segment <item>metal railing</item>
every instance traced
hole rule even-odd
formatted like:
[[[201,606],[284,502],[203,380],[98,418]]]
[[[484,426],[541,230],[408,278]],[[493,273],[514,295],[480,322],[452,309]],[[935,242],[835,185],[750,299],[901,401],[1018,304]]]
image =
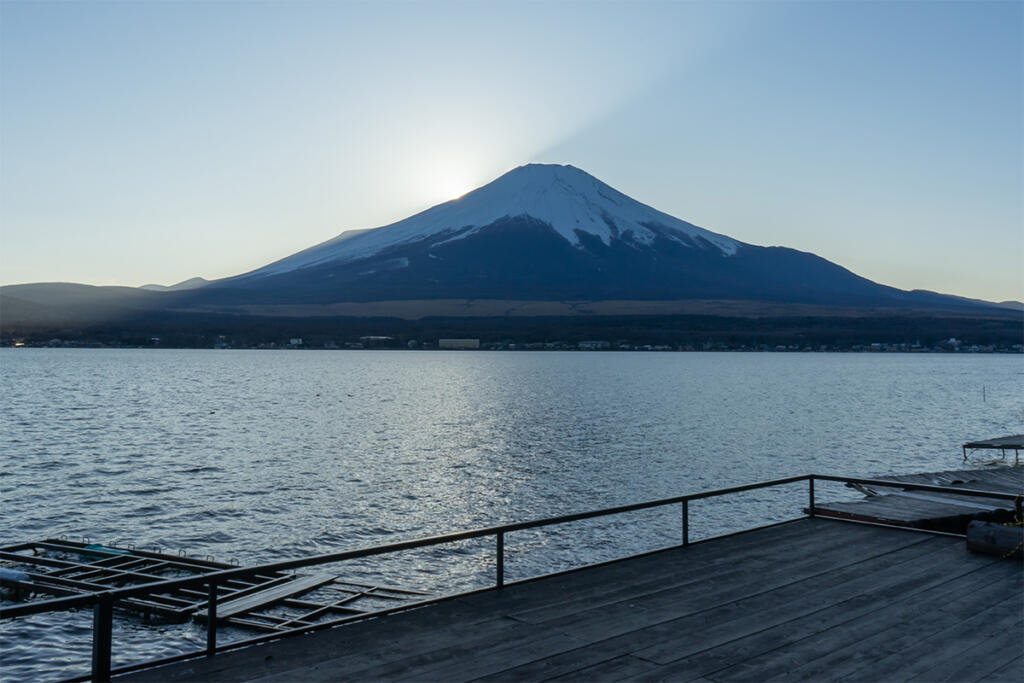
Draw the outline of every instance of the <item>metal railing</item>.
[[[218,647],[216,637],[217,605],[217,587],[233,579],[256,574],[290,570],[493,536],[495,540],[495,586],[491,590],[504,587],[505,535],[508,533],[677,504],[681,505],[681,537],[679,546],[689,546],[689,501],[808,481],[808,505],[804,517],[815,517],[815,480],[923,491],[1014,501],[1020,515],[1020,495],[1013,494],[883,480],[829,475],[808,474],[586,512],[483,528],[354,550],[330,553],[252,566],[218,570],[200,576],[166,580],[87,594],[33,602],[0,609],[0,620],[60,610],[93,608],[93,640],[91,674],[73,680],[109,681],[112,674],[123,673],[236,648],[286,636],[334,626],[347,621],[399,611],[465,594],[455,594],[362,615],[309,625],[235,642]],[[193,588],[207,585],[206,649],[111,670],[113,608],[117,601],[182,588]]]

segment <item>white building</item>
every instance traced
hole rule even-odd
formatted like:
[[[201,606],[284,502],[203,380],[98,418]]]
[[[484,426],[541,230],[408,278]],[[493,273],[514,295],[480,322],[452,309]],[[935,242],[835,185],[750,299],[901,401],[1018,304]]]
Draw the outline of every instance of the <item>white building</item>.
[[[438,344],[438,349],[480,349],[480,339],[439,339]]]

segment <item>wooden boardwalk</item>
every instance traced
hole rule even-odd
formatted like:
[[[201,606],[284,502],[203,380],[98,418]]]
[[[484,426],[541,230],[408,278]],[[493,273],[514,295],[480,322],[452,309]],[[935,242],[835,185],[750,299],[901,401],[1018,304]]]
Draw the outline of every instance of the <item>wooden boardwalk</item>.
[[[1006,500],[960,496],[953,494],[911,491],[885,487],[872,487],[867,497],[861,500],[839,502],[817,503],[816,510],[819,515],[960,533],[964,533],[970,519],[990,519],[994,521],[1010,521],[1014,508],[1013,503]],[[961,470],[878,477],[885,480],[1014,494],[1024,493],[1024,467],[997,467],[988,469]]]
[[[1019,562],[968,553],[963,539],[816,518],[804,520],[463,597],[329,630],[138,673],[117,680],[152,681],[511,680],[816,680],[1024,681],[1024,573]]]

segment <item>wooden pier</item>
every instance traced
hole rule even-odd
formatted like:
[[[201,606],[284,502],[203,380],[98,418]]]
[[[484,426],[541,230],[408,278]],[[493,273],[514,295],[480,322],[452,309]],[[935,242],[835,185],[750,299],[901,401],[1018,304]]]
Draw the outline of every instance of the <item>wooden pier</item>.
[[[327,630],[132,674],[116,680],[142,681],[513,680],[827,680],[1024,681],[1024,573],[1019,562],[969,553],[961,537],[859,524],[817,517],[806,519],[468,595]]]
[[[871,485],[854,487],[866,495],[863,500],[820,503],[815,505],[816,515],[959,533],[964,533],[969,522],[976,519],[1002,522],[1011,521],[1016,513],[1015,506],[1011,500],[909,490],[897,487]],[[1024,468],[1004,466],[984,469],[960,470],[892,476],[885,476],[885,480],[909,484],[919,484],[985,491],[1004,494],[1024,494]]]
[[[834,505],[816,502],[821,485],[846,484],[887,503],[901,500],[970,510],[970,515],[1020,516],[1020,470],[1005,468],[916,475],[882,480],[833,475],[808,474],[549,518],[531,520],[245,567],[206,567],[179,578],[162,578],[152,559],[106,547],[75,544],[54,558],[52,547],[37,555],[30,544],[2,549],[14,564],[0,576],[5,586],[50,578],[56,596],[78,581],[77,594],[0,605],[0,620],[85,608],[93,609],[91,672],[69,680],[211,681],[426,680],[756,680],[1024,680],[1024,573],[1015,557],[1024,541],[1016,527],[977,524],[975,537],[911,528],[837,518]],[[362,614],[347,614],[350,599],[306,602],[336,580],[323,570],[345,562],[473,540],[493,540],[494,587],[441,598],[416,600]],[[505,539],[509,534],[666,506],[679,507],[680,544],[658,552],[510,584],[505,574]],[[206,648],[112,668],[114,613],[166,602],[173,608],[178,600],[190,603],[189,616],[206,624]],[[689,532],[690,502],[794,484],[807,486],[806,517],[692,544]],[[260,611],[278,620],[262,624],[264,634],[218,645],[216,625],[252,621]],[[266,607],[293,603],[290,617]],[[1007,489],[994,490],[994,478],[1005,476]]]

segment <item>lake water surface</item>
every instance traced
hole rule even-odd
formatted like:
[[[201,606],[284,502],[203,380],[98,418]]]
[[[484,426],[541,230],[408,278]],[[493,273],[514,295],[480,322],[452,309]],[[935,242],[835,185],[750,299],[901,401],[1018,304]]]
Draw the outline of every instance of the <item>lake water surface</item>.
[[[248,563],[359,547],[500,523],[555,515],[812,472],[863,476],[960,468],[962,441],[1024,432],[1024,356],[991,355],[724,353],[83,350],[0,349],[2,411],[0,488],[5,514],[1,543],[61,536],[151,546]],[[509,537],[509,580],[585,562],[592,562],[671,543],[679,534],[678,509],[629,515],[548,533],[524,533]],[[88,650],[88,614],[75,621],[44,617],[0,623],[3,677],[13,679],[81,673]],[[468,544],[454,553],[441,549],[394,561],[351,565],[349,575],[438,593],[484,584],[493,576],[493,547]],[[799,515],[805,486],[693,505],[691,531],[698,537]],[[203,634],[194,626],[176,625],[154,644],[151,630],[119,622],[117,663],[197,647]]]

